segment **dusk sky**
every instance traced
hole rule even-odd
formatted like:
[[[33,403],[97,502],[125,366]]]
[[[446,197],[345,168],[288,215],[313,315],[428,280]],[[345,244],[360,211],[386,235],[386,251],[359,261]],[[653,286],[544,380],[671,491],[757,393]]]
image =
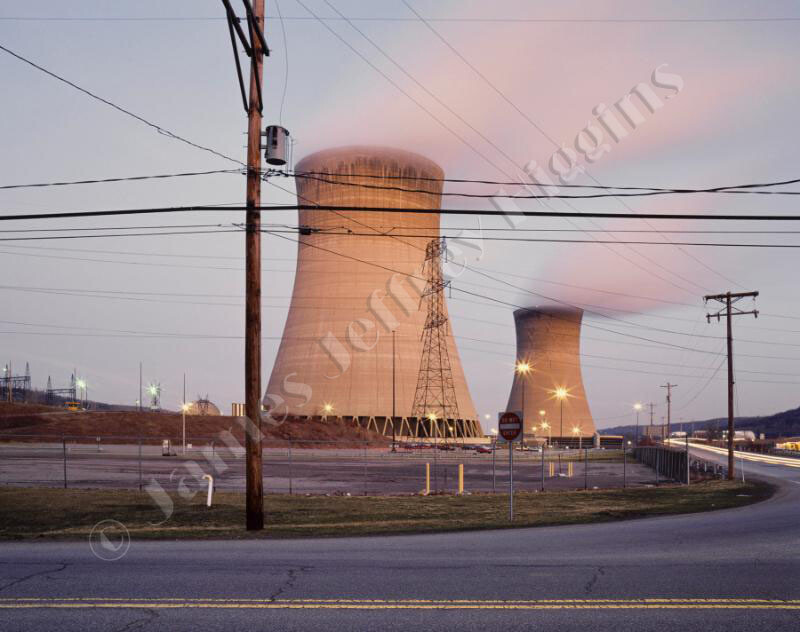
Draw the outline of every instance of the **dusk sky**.
[[[570,184],[669,187],[706,187],[797,178],[798,10],[793,2],[604,2],[582,3],[282,0],[283,32],[276,2],[267,1],[266,36],[272,52],[265,65],[265,122],[285,124],[295,139],[294,160],[321,149],[351,144],[392,146],[421,153],[441,165],[447,177],[506,181],[525,179],[524,167],[534,160],[548,173],[550,158],[561,145],[573,148],[587,125],[602,131],[605,148],[584,159]],[[656,422],[665,414],[663,383],[679,384],[673,395],[673,423],[726,415],[724,323],[706,324],[703,294],[758,289],[759,319],[743,316],[734,320],[738,415],[760,415],[800,406],[800,323],[796,250],[675,246],[666,241],[797,244],[792,222],[702,222],[524,218],[513,232],[480,231],[476,218],[442,216],[448,234],[557,239],[658,241],[666,245],[557,244],[484,240],[465,252],[467,265],[506,283],[466,270],[455,278],[448,308],[477,412],[494,416],[506,405],[514,362],[513,307],[566,303],[585,308],[582,348],[584,384],[598,428],[634,422],[633,402],[656,402]],[[161,381],[165,408],[178,408],[184,371],[189,396],[207,395],[225,412],[243,396],[243,235],[230,224],[243,222],[243,213],[219,212],[37,222],[3,222],[0,249],[0,363],[10,362],[16,374],[29,361],[35,387],[43,388],[48,377],[65,386],[74,367],[88,381],[90,399],[133,405],[138,395],[138,366],[143,362],[145,382]],[[244,161],[246,126],[222,4],[216,0],[142,1],[135,3],[81,2],[4,2],[0,8],[0,44],[120,106],[200,145]],[[0,185],[121,177],[236,168],[236,164],[168,137],[0,51],[2,130]],[[236,173],[170,179],[0,191],[0,213],[243,203],[245,180]],[[790,195],[682,195],[547,203],[552,209],[778,214],[795,210]],[[295,243],[263,235],[263,385],[267,383],[284,325],[294,276]],[[19,229],[153,226],[220,225],[230,233],[17,241]],[[604,104],[610,107],[643,82],[659,100],[652,112],[637,102],[642,119],[617,141],[597,120]],[[293,179],[274,177],[263,189],[263,204],[294,203]],[[446,198],[444,208],[494,208],[488,200]],[[264,224],[296,225],[295,211],[264,213]],[[495,193],[498,187],[450,184],[444,190]],[[777,231],[773,234],[665,233],[669,231]],[[482,218],[482,229],[510,228],[505,218]],[[538,201],[522,201],[520,209],[542,209]],[[465,296],[458,287],[486,295],[486,300]]]

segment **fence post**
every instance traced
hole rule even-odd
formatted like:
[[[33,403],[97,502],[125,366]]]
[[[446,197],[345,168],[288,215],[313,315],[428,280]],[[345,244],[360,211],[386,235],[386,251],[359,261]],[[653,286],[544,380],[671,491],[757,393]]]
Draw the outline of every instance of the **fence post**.
[[[142,463],[142,440],[140,436],[138,439],[138,466],[139,488],[140,493],[143,489]]]
[[[541,490],[543,493],[545,490],[545,446],[543,443],[541,450]]]
[[[64,489],[67,489],[68,485],[67,480],[67,457],[66,444],[64,435],[62,435],[62,442],[63,464],[63,471]]]
[[[685,438],[686,451],[685,449],[686,459],[686,482],[687,486],[690,485],[691,472],[690,459],[688,431]]]
[[[655,469],[656,483],[655,481],[656,487],[659,483],[659,475],[660,447],[654,447],[655,453]]]
[[[584,448],[584,472],[585,486],[585,490],[588,490],[588,448]]]
[[[367,463],[366,442],[365,440],[363,450],[363,484],[364,488],[363,493],[365,497],[367,494]]]
[[[464,466],[462,462],[458,466],[458,494],[463,496],[464,490]]]
[[[293,491],[292,487],[293,485],[293,474],[292,451],[292,442],[293,441],[289,440],[288,452],[289,468],[289,495],[292,495]]]
[[[626,464],[626,449],[624,443],[624,439],[623,441],[623,488],[626,489],[627,487]]]
[[[438,492],[438,445],[435,441],[433,445],[434,455],[434,492]]]
[[[495,493],[496,491],[496,444],[494,444],[492,450],[492,492]]]

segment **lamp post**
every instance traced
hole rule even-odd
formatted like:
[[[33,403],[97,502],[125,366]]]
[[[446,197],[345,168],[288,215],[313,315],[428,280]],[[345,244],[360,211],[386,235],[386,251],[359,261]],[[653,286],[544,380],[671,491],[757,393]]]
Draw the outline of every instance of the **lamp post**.
[[[564,436],[563,431],[563,405],[564,401],[568,395],[567,389],[563,387],[558,387],[555,391],[555,397],[559,400],[560,406],[560,423],[559,436],[562,437]]]
[[[82,393],[80,400],[81,405],[85,408],[86,407],[87,397],[86,391],[87,389],[87,385],[86,381],[82,379],[78,379],[76,382],[77,387]]]
[[[327,422],[327,417],[333,410],[333,405],[329,403],[325,403],[323,406],[324,418]]]
[[[531,367],[529,363],[525,361],[518,361],[515,367],[515,371],[520,377],[522,384],[522,427],[521,448],[525,449],[525,434],[524,430],[525,426],[525,405],[526,377],[531,372]]]
[[[396,440],[395,423],[396,409],[395,411],[396,403],[396,385],[395,376],[396,378],[395,367],[396,331],[392,329],[392,425],[392,452],[396,452]]]
[[[547,430],[548,432],[548,446],[552,444],[551,437],[551,428],[550,424],[546,421],[543,421],[541,425],[542,430]]]
[[[434,437],[434,449],[437,450],[438,428],[437,417],[435,413],[432,412],[428,414],[428,418],[431,424],[431,429],[433,433]]]
[[[573,434],[578,436],[579,442],[579,447],[578,445],[579,451],[582,447],[582,440],[581,429],[579,426],[575,426],[574,428],[573,426]]]
[[[182,413],[182,454],[185,455],[186,453],[186,413],[189,408],[189,404],[184,402],[181,407]]]
[[[639,417],[640,413],[644,406],[638,402],[633,406],[636,412],[636,432],[635,439],[636,445],[638,445],[640,436],[639,431]]]

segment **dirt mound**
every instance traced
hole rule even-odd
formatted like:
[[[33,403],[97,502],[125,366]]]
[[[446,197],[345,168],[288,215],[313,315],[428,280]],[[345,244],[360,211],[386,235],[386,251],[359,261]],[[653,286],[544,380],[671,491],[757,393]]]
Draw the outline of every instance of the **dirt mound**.
[[[63,435],[72,437],[141,439],[148,443],[159,442],[164,439],[179,440],[182,430],[182,417],[179,413],[124,411],[86,411],[74,412],[47,406],[19,404],[0,404],[0,440],[52,440]],[[281,444],[289,441],[298,442],[298,446],[317,447],[324,442],[334,442],[341,447],[351,447],[363,445],[365,441],[377,445],[386,445],[389,440],[379,434],[336,421],[329,422],[294,420],[277,425],[262,424],[262,430],[268,445]],[[187,441],[198,443],[219,440],[219,433],[229,430],[240,442],[244,443],[244,430],[238,418],[227,416],[199,416],[186,415]]]

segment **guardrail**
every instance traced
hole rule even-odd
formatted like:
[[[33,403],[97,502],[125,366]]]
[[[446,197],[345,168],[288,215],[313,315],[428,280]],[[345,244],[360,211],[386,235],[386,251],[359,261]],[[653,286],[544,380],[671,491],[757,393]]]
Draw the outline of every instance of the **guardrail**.
[[[634,456],[640,462],[654,469],[655,473],[655,481],[657,485],[660,478],[690,484],[690,465],[688,457],[688,448],[682,449],[663,446],[636,446],[634,450]]]

